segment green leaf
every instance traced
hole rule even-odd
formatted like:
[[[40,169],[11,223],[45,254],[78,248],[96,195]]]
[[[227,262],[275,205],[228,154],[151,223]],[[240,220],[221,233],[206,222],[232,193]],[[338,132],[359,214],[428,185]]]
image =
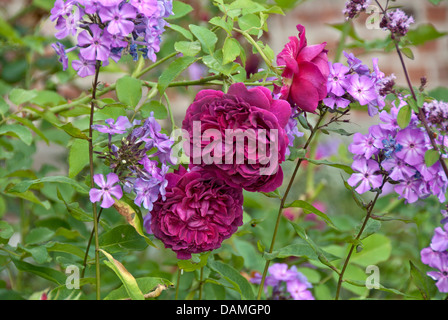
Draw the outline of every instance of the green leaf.
[[[199,257],[199,261],[195,262],[194,260],[193,262],[194,256],[192,259],[188,260],[178,260],[178,267],[183,270],[187,272],[191,272],[200,269],[206,265],[207,263],[210,252],[206,252],[206,253],[200,255]]]
[[[409,47],[403,47],[405,48],[401,48],[400,51],[407,57],[412,60],[414,60],[414,55],[412,51]]]
[[[314,249],[305,241],[301,239],[297,239],[294,243],[281,248],[270,253],[265,252],[263,256],[268,260],[280,259],[292,257],[300,257],[309,259],[314,260],[320,260]]]
[[[379,231],[381,227],[381,222],[377,220],[371,219],[370,218],[367,222],[362,234],[359,239],[362,240]],[[358,225],[355,231],[356,236],[357,235],[362,225],[362,223],[359,225]]]
[[[316,160],[308,158],[303,158],[307,161],[316,165],[324,165],[336,168],[341,169],[347,173],[349,174],[353,174],[354,172],[354,170],[349,166],[344,164],[332,162],[325,160]]]
[[[12,227],[8,222],[1,220],[0,221],[0,238],[7,240],[14,234],[14,231]]]
[[[127,196],[122,198],[123,199],[115,201],[113,206],[126,220],[132,227],[134,227],[138,234],[145,239],[146,243],[151,246],[156,247],[153,243],[145,234],[143,228],[143,218],[141,212],[137,206],[136,206],[132,200],[128,200]]]
[[[223,64],[228,64],[226,63],[234,62],[236,58],[240,55],[240,48],[239,44],[237,40],[233,38],[227,37],[224,43],[223,48]]]
[[[12,258],[12,260],[17,269],[21,271],[31,273],[36,275],[40,277],[55,283],[59,285],[65,284],[66,278],[65,274],[52,268],[37,266],[24,261],[20,261],[16,259]]]
[[[141,81],[135,78],[129,76],[125,76],[117,80],[116,89],[118,100],[122,103],[127,106],[136,107],[140,100],[142,96],[142,85]]]
[[[35,228],[33,229],[26,235],[25,240],[26,244],[37,244],[49,241],[53,236],[55,232],[47,228],[41,227],[39,228]]]
[[[109,253],[121,252],[124,250],[142,250],[146,248],[148,244],[145,240],[136,230],[133,226],[129,225],[120,225],[100,235],[99,240],[99,244],[101,248],[106,249]]]
[[[218,26],[225,30],[230,37],[232,35],[233,25],[233,20],[229,19],[227,21],[225,17],[213,17],[209,22],[214,25]]]
[[[260,17],[254,14],[248,14],[241,16],[238,20],[238,24],[241,30],[253,35],[258,35],[259,30],[261,27]]]
[[[324,213],[316,208],[312,205],[305,201],[301,200],[295,200],[295,201],[285,206],[285,208],[294,207],[298,208],[302,208],[304,211],[304,213],[313,213],[318,216],[322,218],[329,226],[335,229],[337,229],[337,228],[328,216]]]
[[[9,106],[7,103],[4,99],[4,98],[0,96],[0,115],[2,115],[6,114],[9,110],[10,107]]]
[[[89,163],[89,158],[88,149],[89,143],[85,140],[77,139],[73,141],[70,147],[69,155],[68,159],[69,169],[69,178],[73,178],[77,176],[80,171]]]
[[[358,253],[354,253],[352,257],[351,262],[358,264],[358,265],[366,267],[370,265],[375,265],[381,262],[385,261],[390,257],[392,249],[391,243],[390,239],[385,236],[381,234],[374,234],[367,238],[363,240],[363,250]]]
[[[416,286],[420,292],[424,300],[429,300],[430,298],[429,290],[428,285],[428,280],[427,282],[428,277],[413,264],[412,261],[409,261],[410,265],[410,274],[411,278]]]
[[[143,277],[141,278],[137,278],[135,279],[140,290],[146,294],[148,293],[152,293],[156,290],[162,287],[163,288],[171,287],[173,284],[169,281],[165,279],[156,277]],[[112,291],[103,299],[106,300],[120,300],[130,298],[129,294],[127,292],[126,287],[123,285],[118,288]]]
[[[191,31],[201,44],[202,48],[203,51],[208,54],[213,54],[215,47],[215,45],[218,39],[215,33],[214,33],[207,28],[206,27],[190,24],[189,27]]]
[[[36,184],[49,182],[60,183],[66,184],[72,186],[76,190],[81,193],[88,194],[90,189],[86,186],[81,184],[74,180],[64,176],[49,176],[43,178],[32,180],[25,180],[18,183],[10,188],[7,192],[17,192],[21,193],[26,191],[32,186]]]
[[[155,119],[167,119],[168,115],[168,112],[166,108],[163,104],[158,101],[154,100],[153,100],[148,103],[143,104],[140,110],[142,114],[143,117],[145,118],[149,117],[152,112]]]
[[[190,31],[180,26],[170,23],[167,27],[179,33],[187,39],[191,41],[193,41],[193,36]]]
[[[439,151],[437,151],[433,149],[430,149],[425,152],[424,160],[427,167],[432,167],[438,160],[439,162],[440,156]]]
[[[174,2],[173,0],[173,11],[174,15],[166,18],[167,20],[171,20],[178,19],[189,14],[193,9],[190,5],[180,1],[175,0]]]
[[[0,135],[6,135],[16,137],[23,141],[26,145],[31,145],[32,141],[33,138],[31,133],[28,129],[21,125],[15,124],[7,124],[9,125],[4,125],[0,126]]]
[[[69,243],[53,242],[49,242],[46,246],[47,250],[50,252],[61,252],[70,254],[75,256],[81,259],[83,259],[85,255],[85,251],[82,249],[74,245]]]
[[[197,60],[193,57],[184,56],[186,57],[181,57],[177,59],[166,68],[162,73],[159,78],[158,85],[158,90],[160,94],[163,94],[166,89],[170,83],[174,80],[186,69]]]
[[[44,107],[51,107],[56,106],[62,103],[65,103],[66,101],[63,97],[56,92],[48,90],[41,90],[36,92],[36,96],[31,99],[30,102],[39,106]]]
[[[72,123],[70,121],[69,123],[65,123],[67,124],[56,126],[66,132],[69,135],[77,139],[89,140],[88,136],[82,132],[79,128],[74,127]]]
[[[12,114],[8,116],[13,119],[27,127],[31,130],[33,131],[47,143],[48,146],[49,142],[48,138],[44,135],[42,131],[35,126],[31,121],[26,118],[24,118],[14,115],[16,114]]]
[[[136,280],[128,270],[124,267],[122,263],[114,259],[112,255],[101,249],[100,250],[107,258],[109,260],[104,263],[115,272],[122,282],[124,286],[127,293],[132,300],[145,300],[144,296],[139,287]]]
[[[19,88],[16,88],[12,89],[9,95],[9,97],[10,101],[14,103],[16,105],[20,105],[26,102],[30,101],[37,96],[37,90],[27,90]]]
[[[179,41],[174,44],[174,46],[175,50],[182,53],[185,56],[196,56],[201,50],[201,45],[199,41]]]
[[[404,129],[405,128],[409,125],[411,118],[412,114],[412,110],[410,106],[408,105],[404,105],[399,111],[397,117],[397,124],[398,124],[400,128]]]
[[[255,298],[253,290],[251,285],[246,278],[241,275],[238,271],[231,266],[220,261],[209,261],[208,265],[211,269],[219,274],[232,285],[234,290],[238,292],[243,300],[252,300]]]
[[[444,36],[448,34],[447,32],[441,32],[437,31],[435,27],[431,24],[419,24],[417,28],[409,31],[406,36],[406,37],[413,45],[418,46],[430,41],[437,39]]]

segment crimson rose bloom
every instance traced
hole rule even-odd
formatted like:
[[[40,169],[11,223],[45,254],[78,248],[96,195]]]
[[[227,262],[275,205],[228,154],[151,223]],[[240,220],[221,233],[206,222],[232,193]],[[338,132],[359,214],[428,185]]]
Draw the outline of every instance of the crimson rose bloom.
[[[234,188],[227,185],[209,171],[205,171],[199,167],[194,167],[189,173],[180,165],[180,171],[166,174],[168,182],[166,189],[166,198],[164,202],[161,197],[155,202],[151,215],[151,229],[155,237],[161,240],[166,248],[170,248],[177,253],[177,259],[190,259],[192,253],[199,253],[219,248],[222,242],[233,234],[242,223],[243,213],[243,194],[241,188]]]
[[[286,44],[284,48],[277,57],[277,64],[280,66],[285,66],[282,76],[283,80],[283,85],[280,90],[281,98],[289,101],[293,106],[296,105],[302,110],[308,112],[314,112],[318,106],[318,102],[324,99],[327,95],[327,81],[329,74],[329,67],[328,63],[327,50],[325,50],[326,42],[316,45],[307,46],[307,41],[304,26],[300,25],[296,26],[299,32],[299,38],[295,37],[289,37],[290,42]]]
[[[229,185],[235,187],[241,187],[249,191],[271,192],[282,184],[283,178],[283,173],[279,164],[285,160],[285,153],[289,142],[285,129],[291,114],[291,106],[286,100],[274,100],[269,89],[262,87],[254,87],[249,89],[242,83],[235,83],[230,86],[227,93],[210,89],[200,91],[193,102],[187,110],[183,124],[183,128],[188,134],[190,138],[189,145],[185,148],[190,150],[189,156],[192,163],[213,171]]]

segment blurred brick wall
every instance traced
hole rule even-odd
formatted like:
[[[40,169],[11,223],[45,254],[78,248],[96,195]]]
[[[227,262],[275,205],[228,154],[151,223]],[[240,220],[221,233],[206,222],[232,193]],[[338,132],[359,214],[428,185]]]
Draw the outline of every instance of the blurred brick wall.
[[[297,35],[296,24],[300,23],[306,27],[307,36],[309,45],[327,41],[330,59],[333,59],[341,33],[326,24],[342,23],[345,19],[341,12],[345,5],[346,0],[308,0],[283,16],[272,16],[269,22],[269,41],[275,53],[280,52],[288,37]],[[428,80],[428,88],[434,88],[438,86],[448,86],[448,37],[446,36],[433,41],[430,41],[418,48],[412,48],[416,59],[412,60],[405,58],[406,65],[410,74],[413,85],[418,86],[421,77],[426,76]],[[437,6],[432,5],[426,0],[402,0],[396,2],[396,5],[404,5],[403,10],[412,15],[416,22],[411,28],[424,23],[432,23],[440,33],[448,30],[448,1],[443,1]],[[398,57],[395,51],[386,54],[382,51],[378,51],[372,54],[364,54],[358,56],[371,67],[371,58],[378,57],[380,69],[387,75],[393,73],[397,78],[397,83],[402,85],[406,84]],[[355,22],[356,31],[363,39],[370,40],[387,37],[387,33],[382,30],[369,30],[365,24],[368,14],[362,14]],[[359,50],[352,52],[359,54]]]

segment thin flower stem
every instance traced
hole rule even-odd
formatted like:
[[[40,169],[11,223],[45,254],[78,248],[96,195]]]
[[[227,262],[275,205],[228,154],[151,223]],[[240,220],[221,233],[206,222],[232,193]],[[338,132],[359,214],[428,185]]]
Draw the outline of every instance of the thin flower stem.
[[[89,130],[89,154],[90,180],[90,184],[91,188],[94,188],[94,183],[93,179],[94,173],[93,145],[93,131],[92,127],[94,119],[94,112],[96,107],[95,102],[98,84],[98,79],[101,66],[101,61],[97,60],[95,68],[95,73],[92,92],[91,107],[90,113]],[[96,296],[97,300],[101,300],[101,287],[100,272],[99,249],[98,225],[97,208],[96,203],[92,203],[94,226],[95,250],[95,255],[96,277]]]
[[[281,198],[281,202],[279,208],[278,214],[270,247],[268,252],[272,254],[274,247],[279,225],[287,197],[290,191],[298,171],[304,159],[305,158],[300,158],[297,163],[288,185],[283,197]],[[314,137],[321,122],[326,115],[327,111],[321,112],[320,116],[317,122],[314,127],[311,131],[311,133],[304,146],[305,151],[308,148]],[[270,260],[266,260],[265,266],[262,277],[258,293],[257,299],[260,300],[268,270],[270,264]]]
[[[205,268],[201,267],[200,271],[200,275],[199,292],[199,300],[202,300],[203,282],[203,273],[204,269]]]
[[[178,268],[177,278],[176,287],[175,296],[175,300],[178,300],[179,289],[180,285],[180,280],[182,271],[181,268]]]
[[[95,232],[95,228],[92,228],[92,229],[88,242],[83,262],[83,269],[81,273],[81,279],[84,278],[86,268],[87,264],[88,254],[90,249],[91,243],[93,239]],[[97,219],[98,223],[100,221],[101,213],[102,215],[103,208],[101,208],[98,214]]]
[[[340,292],[343,280],[343,277],[347,268],[351,257],[356,247],[356,243],[361,237],[367,224],[367,223],[371,216],[372,212],[385,184],[387,181],[387,176],[385,176],[381,186],[378,190],[374,198],[367,208],[367,213],[362,225],[355,239],[355,243],[351,245],[349,252],[344,262],[344,264],[339,274],[335,300],[339,299]]]

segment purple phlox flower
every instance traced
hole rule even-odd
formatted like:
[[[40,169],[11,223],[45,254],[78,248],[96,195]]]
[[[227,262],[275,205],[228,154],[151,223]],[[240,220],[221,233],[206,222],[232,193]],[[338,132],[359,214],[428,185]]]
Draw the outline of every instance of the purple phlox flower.
[[[444,251],[448,249],[448,224],[444,224],[443,230],[441,227],[437,227],[434,232],[433,238],[432,238],[430,246],[433,250],[438,251]]]
[[[373,58],[372,61],[373,69],[373,73],[372,71],[371,77],[377,81],[382,81],[380,80],[384,79],[385,75],[382,71],[380,71],[378,64],[378,58]]]
[[[344,51],[344,55],[347,59],[347,62],[351,70],[353,70],[356,74],[361,75],[368,75],[370,74],[370,70],[368,66],[364,64],[363,64],[361,60],[355,57],[353,53],[348,53]]]
[[[107,33],[104,33],[98,25],[93,24],[89,26],[92,33],[91,35],[86,29],[80,33],[78,37],[78,44],[81,48],[80,51],[80,55],[84,58],[88,60],[96,60],[107,61],[109,57],[110,53],[110,49],[111,39],[107,37]]]
[[[74,13],[68,15],[67,17],[61,16],[57,18],[55,29],[60,30],[54,34],[57,39],[62,39],[70,35],[73,36],[76,34],[79,22],[81,19],[84,13],[82,10],[77,7],[75,8],[78,9],[74,11]]]
[[[420,253],[422,263],[423,263],[433,268],[436,268],[440,263],[439,261],[442,255],[442,252],[436,251],[431,248],[431,247],[427,247],[423,249],[422,249]]]
[[[441,213],[443,217],[440,223],[443,224],[447,224],[448,222],[448,211],[446,210],[441,210]]]
[[[389,112],[385,111],[382,111],[379,116],[379,118],[383,123],[378,124],[380,127],[386,130],[395,131],[400,129],[399,124],[398,126],[397,118],[399,110],[399,108],[393,107],[392,107]]]
[[[92,128],[97,131],[104,133],[112,134],[121,134],[125,133],[128,128],[132,127],[132,124],[131,124],[126,116],[119,116],[115,122],[112,118],[105,120],[105,121],[107,125],[93,125]]]
[[[351,102],[350,100],[337,96],[332,93],[330,93],[327,97],[323,99],[323,103],[329,108],[334,110],[335,108],[342,109],[346,108]]]
[[[406,179],[406,177],[413,176],[415,175],[416,171],[414,168],[408,165],[402,160],[396,157],[392,157],[382,161],[381,165],[388,173],[390,178],[396,181],[400,181]]]
[[[160,162],[165,163],[169,163],[174,164],[175,160],[171,154],[172,147],[174,143],[174,140],[165,134],[160,132],[161,131],[161,127],[154,117],[152,112],[149,118],[147,118],[142,127],[139,138],[146,143],[146,149],[149,150],[156,148],[157,151],[150,156],[153,157],[159,156]]]
[[[72,13],[74,0],[66,0],[68,1],[60,0],[56,0],[53,7],[50,12],[51,13],[50,18],[51,21],[55,21],[57,19],[61,17],[66,16]]]
[[[173,14],[173,4],[172,0],[163,0],[165,1],[160,0],[158,1],[158,5],[159,13],[160,17],[164,18],[168,18],[169,16]]]
[[[68,58],[66,53],[65,47],[62,43],[58,42],[56,43],[54,43],[50,46],[52,46],[56,53],[59,57],[58,61],[63,65],[63,71],[65,71],[67,69],[68,65]]]
[[[135,19],[137,14],[136,10],[131,4],[125,3],[121,6],[116,5],[104,9],[99,11],[100,18],[104,22],[108,22],[107,31],[111,34],[125,36],[129,35],[134,29],[134,22],[129,19]]]
[[[151,229],[151,219],[152,217],[149,211],[144,217],[143,220],[143,226],[148,234],[153,234],[152,230]]]
[[[349,73],[350,69],[346,66],[340,63],[333,63],[329,62],[330,72],[328,79],[327,85],[327,89],[328,93],[332,93],[337,96],[341,96],[344,95],[349,84],[349,81],[347,75]]]
[[[72,66],[79,76],[84,78],[85,77],[96,74],[95,73],[96,67],[96,61],[94,60],[87,60],[80,56],[80,60],[73,60],[72,62]]]
[[[147,17],[151,17],[157,15],[159,12],[159,5],[157,1],[158,0],[130,0],[130,2],[129,3],[137,9],[139,13],[143,14]]]
[[[382,184],[382,175],[376,173],[380,170],[378,163],[373,160],[360,159],[354,161],[352,165],[352,169],[356,171],[347,181],[349,185],[356,188],[355,190],[360,194],[364,193],[372,189],[379,188]]]
[[[406,199],[407,203],[412,203],[416,202],[419,198],[419,197],[423,196],[420,191],[422,181],[420,179],[416,179],[414,174],[414,176],[404,177],[405,179],[402,180],[399,184],[395,185],[394,189],[395,191],[399,196],[399,198],[403,198]]]
[[[85,12],[88,14],[93,14],[97,13],[107,5],[105,5],[102,3],[108,0],[78,0],[78,3],[85,7]]]
[[[291,297],[295,300],[314,300],[314,298],[312,294],[304,283],[300,282],[300,280],[296,279],[297,280],[289,281],[287,283],[287,290],[291,295]]]
[[[99,1],[103,6],[107,7],[116,6],[120,4],[120,3],[124,1],[122,0],[99,0]]]
[[[357,100],[358,100],[361,105],[366,105],[372,100],[377,99],[377,94],[375,90],[374,83],[368,76],[363,75],[353,74],[350,78],[350,84],[347,89],[351,96]]]
[[[369,133],[369,134],[364,135],[360,133],[355,133],[353,136],[353,141],[348,147],[348,149],[351,153],[365,157],[366,159],[370,159],[373,155],[377,154],[379,150],[375,145],[379,142],[376,138]]]
[[[148,180],[139,178],[136,178],[134,185],[134,190],[136,194],[134,201],[135,205],[141,206],[150,211],[153,209],[153,204],[159,197],[159,181],[154,178]]]
[[[297,270],[295,269],[289,269],[288,265],[283,263],[276,263],[271,266],[270,266],[268,270],[270,275],[279,281],[288,281],[293,280],[297,278]]]
[[[443,293],[447,293],[448,291],[448,252],[444,252],[440,255],[440,259],[436,259],[434,268],[438,269],[438,271],[431,271],[426,274],[432,278],[432,279],[437,281],[436,285],[439,291]]]
[[[423,132],[419,129],[414,129],[408,127],[398,132],[396,136],[396,142],[402,146],[401,150],[396,152],[397,157],[401,158],[407,163],[411,165],[416,165],[422,162],[425,153],[427,149],[425,145],[425,137]]]
[[[115,202],[112,196],[119,200],[123,194],[120,185],[114,185],[119,182],[118,176],[114,173],[109,173],[105,180],[103,174],[97,174],[93,176],[94,181],[101,189],[92,188],[89,193],[90,197],[90,201],[93,203],[102,201],[100,206],[103,208],[108,208],[112,206]]]

